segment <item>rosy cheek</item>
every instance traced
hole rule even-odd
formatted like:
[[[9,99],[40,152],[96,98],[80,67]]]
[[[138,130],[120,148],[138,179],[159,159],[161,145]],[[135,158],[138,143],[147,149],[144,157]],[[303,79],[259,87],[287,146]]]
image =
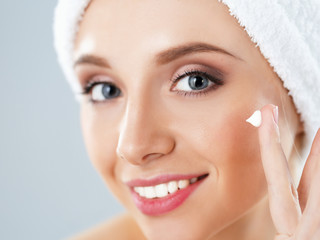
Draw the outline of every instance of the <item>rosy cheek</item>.
[[[261,198],[266,192],[264,176],[260,158],[257,130],[244,121],[247,119],[246,111],[247,107],[244,105],[235,106],[231,111],[223,110],[229,108],[221,108],[217,107],[214,109],[211,108],[212,112],[218,112],[221,114],[213,114],[202,117],[202,131],[195,131],[190,133],[189,137],[190,141],[194,141],[192,145],[200,146],[197,149],[203,160],[207,161],[217,171],[216,181],[217,187],[221,190],[220,193],[221,204],[230,204],[235,207],[236,212],[244,209]],[[235,205],[234,199],[239,199],[240,208]],[[197,137],[190,138],[190,134]]]
[[[221,148],[218,149],[218,155],[222,156],[216,164],[216,166],[219,172],[219,180],[220,188],[225,190],[222,194],[225,200],[225,204],[234,204],[234,198],[238,199],[239,204],[250,206],[254,202],[261,198],[266,192],[266,188],[263,170],[260,158],[260,153],[258,141],[257,130],[245,122],[246,117],[243,113],[246,107],[241,107],[240,109],[234,110],[231,116],[225,120],[223,125],[219,131],[219,135],[221,136]]]

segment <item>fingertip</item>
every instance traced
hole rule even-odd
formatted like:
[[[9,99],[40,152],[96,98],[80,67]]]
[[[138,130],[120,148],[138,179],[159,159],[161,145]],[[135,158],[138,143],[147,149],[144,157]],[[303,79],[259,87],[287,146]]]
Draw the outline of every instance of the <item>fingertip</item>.
[[[273,121],[277,126],[278,122],[278,117],[279,119],[278,110],[278,106],[272,104],[268,104],[261,108],[262,122],[266,122]]]
[[[259,130],[260,134],[266,137],[267,136],[274,136],[276,137],[278,142],[280,142],[280,135],[278,125],[278,117],[279,119],[278,110],[278,106],[271,104],[267,104],[269,105],[265,105],[261,110],[262,121],[261,126]]]
[[[260,127],[263,119],[265,121],[271,118],[270,117],[269,115],[271,114],[272,118],[277,125],[278,121],[278,106],[271,104],[267,104],[269,105],[266,105],[259,110],[257,110],[245,121],[256,127]]]

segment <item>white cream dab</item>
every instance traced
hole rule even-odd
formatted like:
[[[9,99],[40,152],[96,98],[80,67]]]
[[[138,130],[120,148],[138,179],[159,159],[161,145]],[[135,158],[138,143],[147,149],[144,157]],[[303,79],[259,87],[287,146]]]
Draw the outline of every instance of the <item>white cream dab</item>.
[[[256,111],[245,121],[251,124],[256,127],[259,127],[261,124],[262,119],[261,115],[261,111],[259,110]]]

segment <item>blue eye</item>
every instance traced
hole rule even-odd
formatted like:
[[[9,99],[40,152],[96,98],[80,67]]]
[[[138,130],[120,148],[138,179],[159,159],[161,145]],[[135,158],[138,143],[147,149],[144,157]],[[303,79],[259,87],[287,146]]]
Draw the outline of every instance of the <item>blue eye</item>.
[[[214,89],[223,84],[223,81],[218,78],[214,77],[209,74],[205,72],[199,71],[195,70],[197,71],[186,72],[182,75],[177,77],[173,80],[175,86],[171,89],[180,93],[191,94],[196,94],[203,93],[212,89]]]
[[[196,75],[192,75],[194,76],[188,76],[184,77],[176,84],[175,89],[181,90],[183,91],[198,90],[198,91],[206,88],[214,83],[202,76]]]
[[[208,87],[208,86],[210,82],[207,78],[200,76],[190,76],[189,79],[189,86],[194,90],[200,90],[205,88]]]
[[[91,99],[89,100],[95,101],[97,102],[115,98],[121,95],[121,92],[119,88],[114,85],[110,83],[104,82],[94,82],[85,87],[84,94],[89,94],[91,91]]]

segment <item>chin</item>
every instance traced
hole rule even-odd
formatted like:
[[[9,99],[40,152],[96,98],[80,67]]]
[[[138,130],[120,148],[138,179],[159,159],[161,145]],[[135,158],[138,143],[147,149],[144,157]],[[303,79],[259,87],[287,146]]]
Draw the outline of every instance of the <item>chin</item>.
[[[267,200],[266,195],[250,205],[245,206],[247,207],[235,209],[229,211],[221,211],[221,207],[208,209],[206,204],[210,204],[206,202],[202,203],[202,208],[198,206],[194,208],[186,207],[180,209],[160,216],[148,216],[140,212],[134,210],[135,218],[142,231],[148,240],[175,240],[179,239],[186,240],[208,240],[218,236],[224,239],[232,239],[230,236],[235,233],[240,234],[246,229],[245,225],[249,222],[254,219],[258,220],[262,217],[269,216],[266,210]]]

